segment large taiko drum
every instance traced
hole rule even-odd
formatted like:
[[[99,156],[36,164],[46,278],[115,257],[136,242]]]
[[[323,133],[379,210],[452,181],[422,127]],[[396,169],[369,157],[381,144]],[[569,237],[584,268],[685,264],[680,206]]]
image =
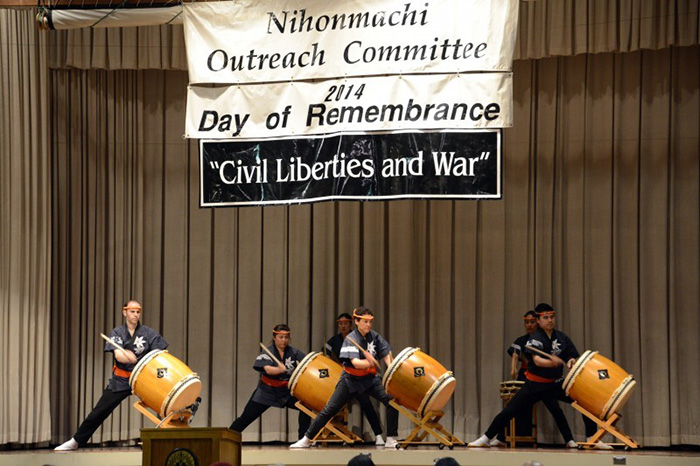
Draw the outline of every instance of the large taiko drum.
[[[418,348],[409,347],[400,352],[388,368],[383,378],[382,382],[385,389],[399,404],[413,411],[423,418],[430,411],[439,411],[445,406],[453,394],[456,384],[456,380],[451,372],[430,356],[423,352]]]
[[[634,378],[612,361],[601,355],[596,351],[588,350],[580,357],[571,369],[564,381],[563,386],[564,392],[585,409],[601,419],[606,420],[621,409],[630,397],[636,385]]]
[[[300,401],[306,407],[316,412],[320,412],[326,405],[334,391],[342,373],[342,369],[340,365],[331,359],[319,352],[311,352],[299,363],[290,377],[289,384],[290,393]]]
[[[191,418],[193,413],[182,411],[196,403],[201,391],[201,380],[187,365],[165,350],[155,350],[150,352],[138,362],[131,374],[129,382],[132,392],[140,398],[144,405],[156,412],[161,420],[172,413],[183,412],[182,416],[173,416],[183,420]]]

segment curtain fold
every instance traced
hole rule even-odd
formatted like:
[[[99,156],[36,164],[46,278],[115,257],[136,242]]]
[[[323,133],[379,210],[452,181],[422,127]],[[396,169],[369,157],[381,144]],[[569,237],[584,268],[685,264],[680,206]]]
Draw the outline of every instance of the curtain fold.
[[[45,42],[47,38],[33,27],[29,12],[0,9],[0,129],[0,276],[0,364],[4,373],[0,387],[0,444],[14,443],[33,444],[49,441],[51,431],[51,420],[49,414],[49,395],[52,385],[49,362],[50,320],[49,314],[51,285],[52,217],[51,161],[49,147],[48,107],[50,100],[47,90],[49,82]]]
[[[519,20],[514,58],[518,60],[587,54],[663,49],[672,46],[687,46],[700,44],[700,2],[696,0],[538,0],[520,2]],[[187,70],[183,25],[158,26],[103,29],[84,29],[61,31],[50,31],[51,41],[50,67],[55,68],[73,67],[83,69],[154,69]]]
[[[692,396],[700,390],[700,376],[690,368],[700,340],[699,316],[700,236],[700,95],[700,46],[516,61],[514,70],[515,126],[504,131],[504,200],[483,202],[419,201],[323,203],[290,207],[199,209],[197,145],[182,138],[187,74],[182,71],[103,71],[61,70],[52,72],[55,217],[53,363],[63,374],[51,399],[55,441],[69,436],[97,398],[108,375],[110,363],[96,334],[120,322],[119,304],[136,292],[145,304],[144,322],[163,332],[174,355],[186,361],[204,379],[203,403],[193,425],[227,426],[244,406],[258,381],[251,364],[276,323],[288,322],[292,328],[292,344],[305,351],[318,350],[333,332],[336,314],[362,304],[377,310],[376,329],[388,338],[396,353],[408,346],[420,347],[455,372],[459,385],[443,419],[447,428],[464,439],[480,435],[501,406],[497,386],[510,370],[505,348],[522,332],[522,314],[541,300],[560,308],[559,324],[581,350],[599,350],[637,378],[638,388],[623,410],[622,428],[643,445],[700,444],[696,428],[700,411]],[[246,441],[294,440],[297,414],[272,409],[243,433]],[[141,421],[126,402],[93,441],[136,439]],[[548,414],[540,415],[540,442],[557,443],[561,438]],[[578,439],[584,438],[581,417],[566,409]],[[406,434],[411,426],[402,418],[400,428]]]

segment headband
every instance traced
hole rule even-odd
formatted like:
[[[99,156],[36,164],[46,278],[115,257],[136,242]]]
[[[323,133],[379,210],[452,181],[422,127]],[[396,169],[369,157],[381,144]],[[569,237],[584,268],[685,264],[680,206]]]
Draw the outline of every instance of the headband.
[[[290,331],[286,330],[274,330],[273,328],[273,334],[289,335],[290,333]]]
[[[357,314],[357,309],[353,309],[353,317],[357,319],[364,319],[372,321],[374,318],[373,316],[368,314],[362,315]]]
[[[545,311],[537,313],[538,315],[538,317],[547,316],[553,316],[555,315],[555,311],[553,310],[549,311]]]
[[[135,306],[131,305],[133,306],[127,306],[123,307],[123,310],[142,310],[142,307],[139,305]]]

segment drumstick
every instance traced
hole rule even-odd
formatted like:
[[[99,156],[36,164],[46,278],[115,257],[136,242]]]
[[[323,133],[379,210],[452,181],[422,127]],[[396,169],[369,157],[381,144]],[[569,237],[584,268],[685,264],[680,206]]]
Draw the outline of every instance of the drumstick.
[[[367,350],[366,350],[360,346],[357,342],[354,341],[351,337],[347,336],[346,338],[353,344],[362,352],[367,352]],[[374,365],[379,369],[381,369],[378,362],[375,358],[374,361],[375,361]]]
[[[547,353],[531,346],[526,346],[526,349],[528,349],[540,354],[541,355],[551,360],[555,360],[554,359],[553,355]]]
[[[275,362],[279,365],[285,365],[281,363],[278,358],[275,357],[272,352],[270,352],[266,346],[261,342],[259,343],[261,347],[273,360]]]
[[[111,338],[102,333],[100,333],[100,336],[105,340],[114,346],[118,349],[122,351],[126,352],[126,351],[123,347],[118,344]]]
[[[127,351],[128,351],[118,344],[111,338],[100,332],[100,336],[118,349],[125,353],[127,360],[131,361],[131,359],[128,355]],[[135,362],[138,360],[134,361]]]

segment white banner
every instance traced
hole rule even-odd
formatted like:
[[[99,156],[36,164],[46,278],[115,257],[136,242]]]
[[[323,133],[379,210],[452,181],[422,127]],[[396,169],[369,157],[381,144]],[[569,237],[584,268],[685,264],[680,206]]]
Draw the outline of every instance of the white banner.
[[[518,0],[355,0],[337,1],[315,0],[236,0],[218,2],[184,3],[184,25],[190,83],[246,83],[419,73],[456,73],[472,71],[510,71],[516,35],[518,8]]]
[[[345,132],[358,132],[408,130],[459,130],[477,128],[499,128],[512,126],[512,73],[486,73],[465,75],[430,75],[390,76],[327,80],[320,83],[304,82],[259,84],[219,87],[189,86],[188,91],[186,133],[187,138],[252,140],[290,138]]]

